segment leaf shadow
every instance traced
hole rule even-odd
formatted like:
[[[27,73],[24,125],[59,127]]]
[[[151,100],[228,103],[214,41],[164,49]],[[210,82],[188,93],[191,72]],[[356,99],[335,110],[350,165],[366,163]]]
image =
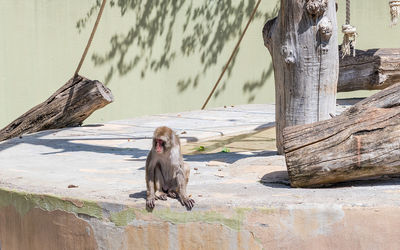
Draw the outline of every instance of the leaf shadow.
[[[143,79],[148,75],[164,70],[168,70],[175,63],[177,58],[190,58],[197,57],[200,66],[197,71],[189,76],[183,76],[174,83],[179,93],[197,88],[204,79],[205,75],[211,72],[216,67],[223,68],[224,64],[228,58],[225,58],[224,49],[230,50],[231,43],[237,41],[256,4],[256,0],[246,0],[235,1],[227,0],[222,3],[216,0],[196,1],[173,0],[153,1],[129,0],[110,0],[109,8],[119,10],[122,22],[133,23],[122,33],[116,33],[109,36],[109,48],[105,51],[95,51],[92,56],[92,61],[96,67],[106,67],[105,84],[110,84],[116,76],[124,76],[134,70]],[[88,28],[88,24],[95,16],[101,4],[101,0],[96,0],[83,17],[76,22],[76,28],[79,32]],[[246,83],[243,89],[244,94],[250,93],[249,102],[253,99],[257,89],[263,86],[270,75],[263,71],[258,81]],[[273,10],[257,10],[254,20],[266,20],[277,15],[279,7],[279,1],[277,1]],[[215,98],[226,89],[227,82],[232,76],[232,72],[235,68],[237,54],[228,69],[223,85],[216,93]]]

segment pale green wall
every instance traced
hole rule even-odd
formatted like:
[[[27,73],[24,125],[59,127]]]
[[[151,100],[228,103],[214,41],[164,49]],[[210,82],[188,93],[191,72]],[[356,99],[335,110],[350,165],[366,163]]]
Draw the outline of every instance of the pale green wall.
[[[91,48],[80,73],[91,79],[97,79],[107,84],[115,96],[115,102],[92,115],[87,122],[100,122],[156,113],[175,112],[200,108],[219,75],[247,21],[256,0],[166,0],[162,1],[126,0],[117,0],[114,6],[107,5]],[[98,10],[94,9],[93,14],[88,20],[85,28],[78,29],[77,22],[86,17],[92,7],[96,4],[96,0],[0,0],[0,128],[33,106],[43,101],[72,76],[88,38]],[[230,73],[225,76],[217,96],[211,99],[208,107],[248,103],[272,103],[274,99],[273,77],[270,56],[263,44],[261,33],[263,25],[268,17],[276,12],[277,0],[263,0],[259,8],[259,13],[251,25],[243,41]],[[389,10],[386,0],[352,0],[352,23],[357,26],[359,34],[357,48],[400,47],[400,27],[389,28]],[[341,0],[338,17],[340,26],[344,19],[344,0]],[[152,61],[159,62],[160,67],[151,67]],[[116,49],[116,53],[112,54],[112,43]],[[131,40],[129,34],[137,35]],[[106,54],[111,58],[104,61]],[[364,92],[355,95],[365,95],[369,94]],[[93,55],[97,55],[97,60],[93,59]],[[162,61],[164,53],[166,61]],[[136,57],[137,64],[133,63]]]

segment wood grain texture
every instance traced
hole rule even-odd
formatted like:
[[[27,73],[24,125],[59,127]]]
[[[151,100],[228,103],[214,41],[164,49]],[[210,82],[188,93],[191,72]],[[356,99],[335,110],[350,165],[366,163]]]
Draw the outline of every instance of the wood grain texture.
[[[288,127],[284,129],[284,148],[287,167],[292,187],[311,187],[369,177],[391,174],[400,174],[400,82],[354,105],[340,115],[328,120],[322,121],[307,125]]]
[[[100,82],[87,79],[81,76],[77,76],[71,79],[44,102],[34,107],[2,129],[0,131],[0,141],[6,140],[23,134],[36,132],[44,130],[61,128],[81,125],[84,120],[91,115],[94,111],[103,107],[113,101],[113,97],[111,91]]]
[[[283,129],[287,126],[306,124],[330,118],[329,113],[335,113],[337,83],[339,66],[335,0],[281,0],[281,8],[277,17],[267,22],[263,30],[264,43],[272,56],[275,80],[276,112],[276,132],[278,153],[283,154]]]
[[[357,50],[356,57],[347,56],[340,60],[338,87],[338,92],[343,92],[359,90],[380,90],[399,82],[400,82],[400,49],[395,49],[383,48],[381,49],[372,49],[364,51],[362,50]]]

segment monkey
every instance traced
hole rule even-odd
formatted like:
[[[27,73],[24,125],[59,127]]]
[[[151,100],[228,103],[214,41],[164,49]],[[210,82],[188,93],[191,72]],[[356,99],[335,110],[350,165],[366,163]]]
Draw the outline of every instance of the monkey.
[[[147,190],[146,207],[152,210],[155,206],[155,200],[166,200],[168,196],[172,198],[179,198],[181,204],[189,210],[191,210],[194,205],[195,201],[187,196],[186,189],[189,179],[190,169],[188,165],[184,164],[181,149],[180,140],[173,130],[168,127],[163,126],[157,128],[154,132],[152,142],[152,147],[147,157],[145,169],[146,175],[145,177],[146,181]]]

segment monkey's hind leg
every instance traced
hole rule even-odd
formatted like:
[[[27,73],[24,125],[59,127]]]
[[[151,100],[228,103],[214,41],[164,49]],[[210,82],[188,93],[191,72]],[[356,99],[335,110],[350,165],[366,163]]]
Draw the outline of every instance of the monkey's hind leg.
[[[177,193],[179,197],[180,202],[189,210],[191,210],[193,207],[195,203],[195,201],[187,196],[186,192],[186,188],[188,179],[188,176],[185,175],[189,172],[185,171],[179,171],[177,175],[177,183],[178,185],[177,190],[178,188]]]
[[[167,195],[164,191],[163,193],[162,187],[164,186],[164,180],[163,176],[161,172],[160,166],[157,166],[155,170],[155,195],[156,199],[163,200],[167,200]]]

